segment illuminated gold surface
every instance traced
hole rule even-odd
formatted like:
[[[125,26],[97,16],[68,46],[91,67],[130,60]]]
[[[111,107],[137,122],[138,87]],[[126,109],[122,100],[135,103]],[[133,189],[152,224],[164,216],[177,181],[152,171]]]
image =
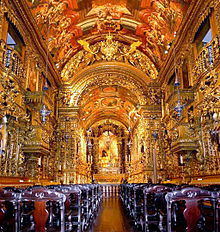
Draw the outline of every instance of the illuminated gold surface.
[[[149,180],[180,183],[219,183],[220,167],[220,157],[218,136],[220,123],[220,83],[219,79],[220,67],[219,61],[220,53],[219,45],[220,11],[219,1],[210,0],[186,1],[145,0],[139,1],[117,0],[78,1],[74,0],[58,1],[3,0],[0,5],[0,130],[1,145],[0,154],[0,176],[9,178],[7,183],[12,184],[12,177],[18,185],[19,179],[28,183],[87,183],[95,179],[101,182],[111,182],[118,183],[125,179],[129,182],[145,182]],[[213,38],[199,52],[194,39],[205,17],[209,17]],[[17,50],[6,43],[8,27],[11,23],[23,41],[21,50]],[[52,113],[43,120],[40,111],[43,106]],[[174,110],[178,103],[184,106],[180,114]],[[102,139],[106,133],[111,135],[112,139]],[[181,83],[178,88],[174,86],[177,80]],[[180,166],[180,158],[184,162],[184,166]],[[106,156],[101,155],[106,149]]]

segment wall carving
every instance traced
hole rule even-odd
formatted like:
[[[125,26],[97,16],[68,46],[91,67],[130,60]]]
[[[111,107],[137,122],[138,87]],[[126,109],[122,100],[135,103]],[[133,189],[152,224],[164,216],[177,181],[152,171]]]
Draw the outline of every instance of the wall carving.
[[[73,99],[72,105],[77,105],[80,100],[80,94],[89,92],[92,88],[96,87],[113,86],[120,86],[124,87],[128,89],[137,96],[139,103],[144,105],[146,101],[146,97],[144,95],[147,90],[147,88],[133,79],[133,80],[128,76],[120,72],[119,73],[108,71],[110,72],[104,73],[104,72],[99,74],[98,72],[97,75],[95,70],[91,69],[89,74],[85,75],[79,82],[75,84],[73,89],[72,92],[77,93],[79,94]]]
[[[64,81],[68,81],[78,72],[84,68],[97,62],[108,61],[116,61],[125,63],[131,65],[136,68],[139,69],[152,80],[157,79],[158,73],[157,69],[147,56],[136,48],[141,45],[141,42],[135,42],[130,45],[130,47],[118,41],[114,41],[111,35],[107,35],[106,40],[97,43],[91,46],[87,41],[83,40],[78,41],[83,47],[85,49],[80,51],[71,58],[65,66],[62,71],[61,76]]]

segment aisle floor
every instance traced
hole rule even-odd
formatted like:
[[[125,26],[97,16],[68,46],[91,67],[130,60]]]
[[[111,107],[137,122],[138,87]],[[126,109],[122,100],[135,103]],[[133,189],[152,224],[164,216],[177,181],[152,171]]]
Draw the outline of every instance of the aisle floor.
[[[132,225],[130,220],[128,216],[126,215],[120,200],[118,197],[110,197],[108,198],[103,198],[103,203],[98,216],[90,232],[137,232],[133,226]]]

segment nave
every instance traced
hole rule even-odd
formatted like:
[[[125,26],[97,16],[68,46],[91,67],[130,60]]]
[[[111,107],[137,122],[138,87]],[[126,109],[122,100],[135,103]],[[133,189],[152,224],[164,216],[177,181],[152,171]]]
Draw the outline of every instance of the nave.
[[[113,185],[109,184],[61,185],[39,186],[32,186],[25,189],[19,188],[7,187],[0,189],[0,201],[1,205],[0,222],[0,231],[3,232],[101,232],[219,232],[220,220],[219,216],[220,210],[220,185],[215,185],[203,186],[160,184],[144,183],[140,184],[127,184]]]
[[[220,0],[0,0],[0,232],[91,232],[95,231],[108,232],[114,231],[175,232],[219,232],[220,192]]]
[[[102,232],[106,231],[110,232],[138,232],[132,224],[132,223],[125,211],[119,197],[118,196],[114,196],[112,197],[106,197],[103,199],[103,203],[100,210],[99,214],[93,226],[89,232]]]

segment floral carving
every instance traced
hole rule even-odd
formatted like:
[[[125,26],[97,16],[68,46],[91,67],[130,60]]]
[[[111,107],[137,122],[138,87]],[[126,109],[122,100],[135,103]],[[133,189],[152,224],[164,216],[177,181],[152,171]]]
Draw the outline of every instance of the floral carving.
[[[105,41],[102,41],[90,46],[88,42],[81,40],[77,41],[83,46],[84,49],[75,54],[65,66],[62,71],[61,76],[64,81],[68,81],[78,72],[89,65],[102,61],[117,61],[126,63],[133,66],[138,69],[145,73],[151,80],[156,80],[158,73],[156,68],[149,58],[136,48],[141,45],[140,41],[132,43],[130,47],[119,42],[113,40],[111,35],[107,35]]]

